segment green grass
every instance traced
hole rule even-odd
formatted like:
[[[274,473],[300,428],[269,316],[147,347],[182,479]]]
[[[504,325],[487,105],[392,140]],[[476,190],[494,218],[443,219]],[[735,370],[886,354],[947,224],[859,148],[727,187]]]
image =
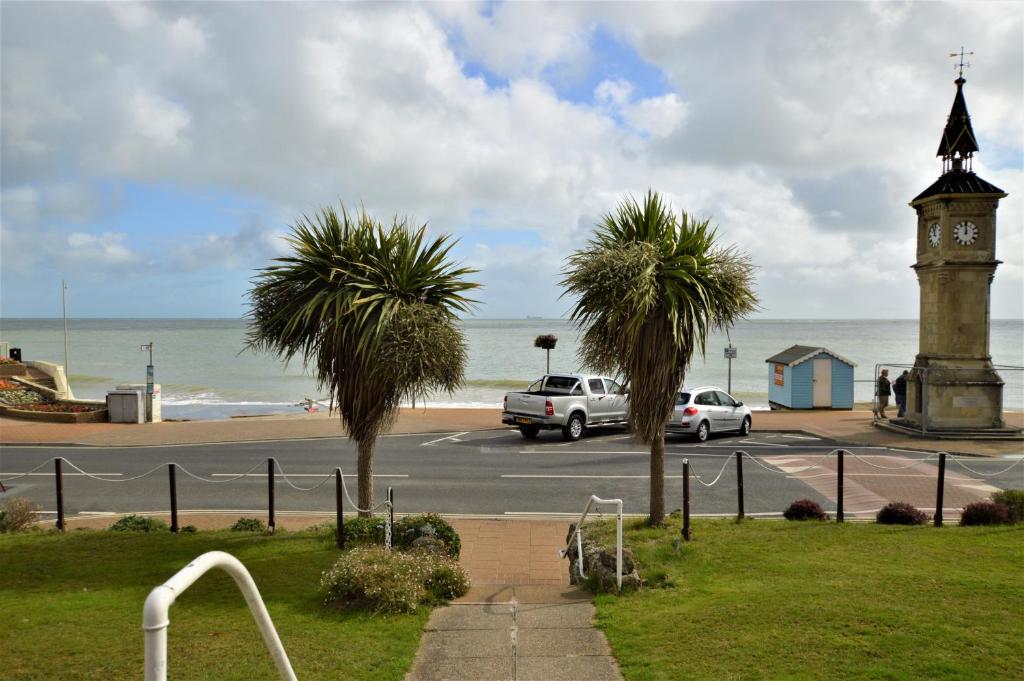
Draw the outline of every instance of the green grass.
[[[676,517],[667,530],[654,530],[635,522],[627,532],[625,543],[635,551],[641,575],[667,582],[666,588],[650,588],[620,597],[605,595],[596,598],[598,626],[603,629],[628,681],[711,679],[718,681],[737,679],[987,680],[1024,678],[1024,527],[898,527],[869,524],[802,523],[765,521],[696,521],[691,544],[674,547],[681,525]],[[614,545],[613,524],[599,530]]]
[[[253,576],[299,679],[401,679],[411,664],[430,608],[413,615],[383,616],[347,612],[321,607],[317,591],[320,575],[338,556],[329,536],[308,532],[267,536],[221,531],[179,535],[76,531],[65,536],[54,533],[0,536],[0,679],[140,679],[143,674],[142,607],[148,592],[204,551],[223,550],[240,559]],[[275,668],[238,589],[226,574],[219,570],[208,573],[185,592],[171,608],[168,657],[170,678],[236,680],[277,679]]]

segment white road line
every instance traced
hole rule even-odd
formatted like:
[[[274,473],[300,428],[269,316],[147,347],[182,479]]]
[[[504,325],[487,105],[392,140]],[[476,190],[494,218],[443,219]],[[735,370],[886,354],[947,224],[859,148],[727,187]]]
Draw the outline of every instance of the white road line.
[[[936,479],[936,474],[900,474],[878,473],[854,473],[844,472],[844,477],[902,477],[923,478]],[[812,475],[787,475],[786,477],[792,479],[808,479],[824,477],[837,477],[836,472],[825,473]]]
[[[502,474],[500,478],[526,478],[531,479],[535,478],[546,479],[649,479],[650,475],[581,475],[559,474]],[[665,479],[682,479],[683,475],[665,475]]]
[[[818,441],[822,438],[813,437],[798,435],[785,434],[781,434],[778,436],[786,438],[800,440],[811,440]]]
[[[9,472],[0,473],[0,480],[4,480],[8,476],[33,476],[52,477],[56,474],[52,472],[13,473]],[[103,476],[107,477],[122,476],[126,474],[122,473],[90,473],[86,474],[80,473],[63,473],[62,477],[72,477]]]
[[[761,446],[776,447],[789,447],[790,445],[785,444],[760,442],[753,440],[746,439],[739,441],[740,444]]]
[[[264,478],[268,475],[265,473],[248,473],[244,474],[228,473],[212,473],[209,477],[260,477]],[[317,478],[322,478],[334,474],[333,473],[288,473],[285,477],[292,478],[308,477]],[[409,474],[374,474],[372,478],[409,478]],[[359,474],[343,474],[343,478],[356,478]],[[275,477],[280,477],[284,475],[276,472]]]
[[[462,432],[456,433],[420,444],[420,446],[426,446],[438,443],[447,440],[451,440],[455,442],[459,442],[460,440],[456,439],[460,436],[469,434],[470,431],[466,431]]]

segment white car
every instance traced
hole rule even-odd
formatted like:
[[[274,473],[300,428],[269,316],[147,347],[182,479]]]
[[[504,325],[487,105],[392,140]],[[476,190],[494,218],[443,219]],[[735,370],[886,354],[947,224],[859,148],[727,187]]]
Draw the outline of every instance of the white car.
[[[705,386],[689,389],[685,388],[677,394],[676,404],[666,428],[667,432],[694,435],[698,441],[705,442],[711,433],[728,432],[737,432],[742,435],[749,434],[752,423],[752,411],[741,402],[737,401],[722,389],[714,386]]]

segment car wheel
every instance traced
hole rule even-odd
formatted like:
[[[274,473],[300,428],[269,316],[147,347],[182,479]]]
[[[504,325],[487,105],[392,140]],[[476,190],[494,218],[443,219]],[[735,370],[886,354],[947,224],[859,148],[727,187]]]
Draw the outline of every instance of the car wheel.
[[[519,430],[522,435],[525,439],[532,440],[537,438],[539,434],[540,430],[540,426],[530,425],[523,425],[519,426]]]
[[[572,415],[566,425],[562,427],[563,439],[569,441],[577,441],[582,437],[585,427],[583,417],[578,413]]]
[[[746,436],[750,434],[751,428],[751,418],[748,416],[744,418],[739,432],[741,435]]]
[[[699,425],[696,434],[696,439],[700,442],[706,442],[710,434],[710,427],[708,421],[702,421]]]

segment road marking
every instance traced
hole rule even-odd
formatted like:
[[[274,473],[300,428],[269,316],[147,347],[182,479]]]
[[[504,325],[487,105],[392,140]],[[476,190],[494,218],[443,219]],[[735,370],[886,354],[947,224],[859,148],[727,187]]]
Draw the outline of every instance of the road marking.
[[[276,473],[275,476],[279,476],[291,478],[309,477],[320,478],[327,477],[335,473],[287,473],[289,474]],[[211,473],[210,477],[266,477],[267,473],[247,473],[243,474],[229,473]],[[373,474],[372,478],[408,478],[409,474]],[[343,478],[357,478],[359,474],[343,474]]]
[[[52,472],[11,473],[9,472],[0,473],[0,480],[5,480],[7,476],[19,476],[23,477],[30,476],[35,476],[52,477],[56,474]],[[105,476],[107,477],[122,476],[126,474],[122,473],[90,473],[87,474],[83,473],[62,473],[62,477],[72,477]]]
[[[821,439],[821,438],[807,436],[786,434],[781,434],[778,436],[786,438],[801,440],[812,440],[817,441]]]
[[[443,437],[420,444],[420,446],[426,446],[438,443],[446,440],[450,440],[454,442],[458,442],[462,441],[458,439],[460,436],[469,434],[470,431],[464,431]]]
[[[581,475],[559,474],[501,474],[501,478],[531,478],[569,479],[649,479],[650,475]],[[682,475],[665,475],[665,479],[682,479]]]
[[[923,478],[936,479],[936,474],[901,474],[879,473],[852,473],[844,472],[844,477],[902,477]],[[835,472],[825,473],[805,476],[799,475],[787,475],[787,478],[794,479],[808,479],[824,477],[834,477],[838,474]]]
[[[748,439],[740,440],[739,443],[749,445],[763,446],[774,447],[787,447],[791,446],[786,444],[772,443],[766,443]]]

